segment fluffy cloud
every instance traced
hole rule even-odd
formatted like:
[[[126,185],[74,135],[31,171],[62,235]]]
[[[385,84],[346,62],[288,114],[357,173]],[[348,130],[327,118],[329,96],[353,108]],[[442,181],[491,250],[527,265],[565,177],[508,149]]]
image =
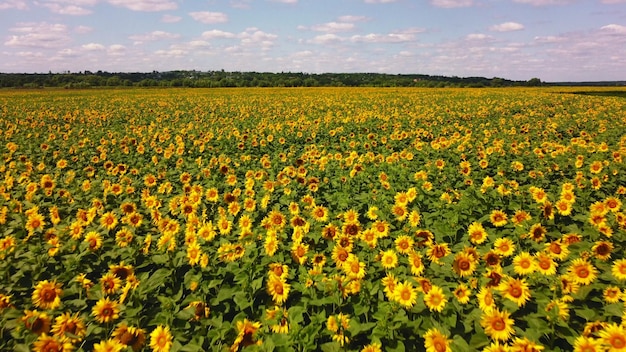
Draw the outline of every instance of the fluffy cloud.
[[[336,18],[340,22],[356,23],[354,22],[364,22],[369,20],[369,18],[364,16],[346,15]]]
[[[26,1],[22,0],[7,0],[0,2],[0,10],[15,9],[21,10],[25,10],[29,8],[28,7]]]
[[[601,31],[602,30],[609,33],[622,34],[626,34],[626,26],[624,26],[616,24],[611,24],[601,27]]]
[[[330,33],[334,33],[351,30],[355,28],[355,26],[353,23],[345,22],[326,22],[328,23],[319,24],[311,26],[310,29],[314,31]],[[301,29],[305,29],[307,27],[298,27]]]
[[[226,14],[219,12],[200,11],[202,12],[192,12],[188,14],[195,20],[202,23],[207,24],[224,23],[228,21],[228,17]]]
[[[431,4],[436,7],[447,8],[454,8],[469,7],[474,5],[473,0],[431,0]]]
[[[101,44],[95,43],[89,43],[81,46],[81,48],[87,51],[100,51],[105,50],[105,46]]]
[[[213,29],[215,30],[206,31],[202,33],[202,38],[209,40],[214,39],[234,38],[237,36],[233,33],[227,32],[219,30]]]
[[[57,14],[66,15],[74,15],[78,16],[83,15],[87,15],[93,13],[93,11],[84,7],[89,6],[94,6],[98,0],[43,0],[41,1],[35,1],[35,5],[42,6],[48,8],[52,12]]]
[[[129,39],[135,41],[135,44],[139,44],[143,42],[150,41],[167,40],[172,39],[176,39],[180,37],[180,35],[163,31],[154,31],[149,33],[130,36]]]
[[[169,0],[108,0],[109,3],[115,6],[124,7],[134,11],[138,11],[153,12],[159,11],[174,10],[178,8],[178,6],[176,2]]]
[[[506,22],[500,24],[494,25],[489,28],[490,31],[501,32],[517,31],[525,29],[523,28],[525,27],[521,24],[516,22]]]
[[[324,44],[335,43],[343,41],[344,39],[335,34],[329,33],[330,34],[325,34],[316,36],[309,41],[310,43],[317,44]]]
[[[71,42],[68,27],[63,24],[51,24],[44,22],[39,23],[18,23],[17,26],[10,28],[10,31],[16,33],[15,35],[11,35],[9,39],[4,43],[6,46],[21,47],[52,48],[57,48],[62,47]]]
[[[534,6],[544,6],[559,5],[563,5],[567,4],[572,3],[576,0],[512,0],[515,2],[524,4],[528,4]]]

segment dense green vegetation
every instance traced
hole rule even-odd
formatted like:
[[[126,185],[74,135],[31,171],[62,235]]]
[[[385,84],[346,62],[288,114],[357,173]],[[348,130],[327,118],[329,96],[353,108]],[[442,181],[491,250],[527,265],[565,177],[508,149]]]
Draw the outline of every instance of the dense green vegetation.
[[[318,74],[283,72],[279,73],[237,72],[227,72],[222,70],[205,72],[195,71],[181,71],[134,73],[112,73],[100,71],[94,72],[87,71],[75,73],[68,72],[62,73],[35,73],[29,74],[23,73],[0,73],[0,87],[13,87],[30,88],[51,87],[82,88],[112,86],[166,87],[200,87],[204,88],[227,87],[322,87],[326,86],[375,87],[492,87],[515,86],[538,86],[543,84],[539,78],[533,78],[527,81],[514,81],[501,78],[469,77],[452,77],[417,74],[340,73],[328,73]]]

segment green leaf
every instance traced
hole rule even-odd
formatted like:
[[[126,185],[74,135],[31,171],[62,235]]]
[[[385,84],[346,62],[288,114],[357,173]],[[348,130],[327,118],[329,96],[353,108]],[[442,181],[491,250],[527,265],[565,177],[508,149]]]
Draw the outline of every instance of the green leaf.
[[[579,309],[573,309],[576,314],[576,315],[586,320],[587,321],[592,321],[596,320],[597,315],[596,311],[590,308],[581,308]]]
[[[322,344],[320,347],[323,352],[337,352],[341,350],[341,347],[339,343],[337,342],[330,342],[328,343]]]
[[[489,345],[490,341],[489,337],[482,331],[476,331],[476,332],[472,334],[470,340],[469,344],[471,348],[475,349],[479,349],[483,347]]]
[[[470,346],[466,340],[462,337],[458,335],[455,335],[453,339],[453,340],[451,348],[453,351],[469,351],[471,350]]]

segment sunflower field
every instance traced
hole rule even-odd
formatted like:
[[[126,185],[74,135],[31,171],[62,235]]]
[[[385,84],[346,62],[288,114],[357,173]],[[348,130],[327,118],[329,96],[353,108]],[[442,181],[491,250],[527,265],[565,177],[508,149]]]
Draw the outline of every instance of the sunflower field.
[[[392,89],[357,88],[271,89],[0,90],[0,351],[502,351],[626,351],[626,99],[616,97],[573,94],[570,88],[452,89]]]

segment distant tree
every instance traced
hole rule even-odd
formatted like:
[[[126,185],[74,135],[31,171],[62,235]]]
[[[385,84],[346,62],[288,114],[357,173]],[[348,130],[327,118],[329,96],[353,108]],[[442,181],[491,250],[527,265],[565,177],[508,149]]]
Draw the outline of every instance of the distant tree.
[[[540,79],[538,78],[530,78],[532,79],[528,80],[526,85],[532,87],[541,86],[542,83]]]

